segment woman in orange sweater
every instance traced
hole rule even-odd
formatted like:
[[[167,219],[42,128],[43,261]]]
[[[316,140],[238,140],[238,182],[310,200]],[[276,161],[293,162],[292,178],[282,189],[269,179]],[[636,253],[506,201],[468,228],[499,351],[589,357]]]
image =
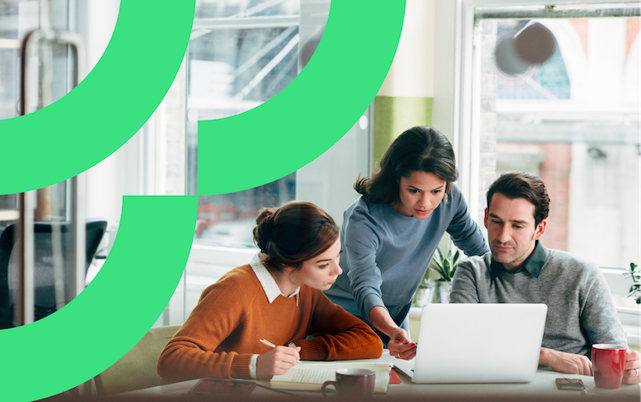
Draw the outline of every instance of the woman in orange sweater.
[[[274,375],[283,374],[299,360],[331,360],[377,358],[382,354],[382,342],[369,326],[331,302],[322,292],[330,288],[342,271],[339,265],[340,244],[338,228],[329,214],[321,208],[309,202],[291,202],[279,208],[263,210],[256,220],[257,224],[253,231],[254,239],[260,251],[249,264],[231,270],[202,293],[199,303],[176,334],[165,347],[159,358],[158,372],[165,383],[203,377],[268,379]],[[279,346],[271,347],[260,342],[265,339]]]

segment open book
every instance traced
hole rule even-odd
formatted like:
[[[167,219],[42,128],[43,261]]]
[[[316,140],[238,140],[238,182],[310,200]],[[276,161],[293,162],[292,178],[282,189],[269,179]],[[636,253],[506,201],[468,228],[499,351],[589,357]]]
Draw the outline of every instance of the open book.
[[[272,388],[276,389],[295,390],[320,391],[322,384],[326,381],[335,381],[335,374],[336,370],[344,368],[355,368],[368,369],[375,372],[375,393],[386,393],[388,389],[391,368],[393,365],[389,363],[342,363],[338,361],[330,362],[300,362],[290,369],[284,375],[277,375],[272,378],[270,382]]]

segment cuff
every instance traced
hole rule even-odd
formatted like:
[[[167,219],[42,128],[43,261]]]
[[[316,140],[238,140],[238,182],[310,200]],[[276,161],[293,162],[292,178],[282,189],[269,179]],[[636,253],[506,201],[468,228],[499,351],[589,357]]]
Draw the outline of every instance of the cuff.
[[[233,378],[244,378],[248,379],[251,378],[250,369],[250,362],[253,355],[248,353],[246,354],[239,354],[235,356],[231,363],[230,372],[230,376]]]
[[[318,338],[311,339],[301,339],[295,341],[295,345],[301,347],[300,356],[300,360],[325,360],[327,357],[327,352],[322,348]]]
[[[252,379],[257,379],[256,366],[257,359],[259,355],[258,354],[254,354],[251,358],[249,365],[250,375]]]
[[[361,312],[362,316],[365,317],[371,324],[370,316],[370,312],[374,307],[379,306],[386,308],[381,298],[374,294],[369,294],[364,298],[363,303],[363,308],[364,308]]]

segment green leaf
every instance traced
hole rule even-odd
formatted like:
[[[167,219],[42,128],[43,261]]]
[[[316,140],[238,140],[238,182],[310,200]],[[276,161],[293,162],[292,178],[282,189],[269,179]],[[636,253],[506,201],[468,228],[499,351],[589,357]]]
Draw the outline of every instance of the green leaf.
[[[461,255],[459,249],[457,249],[455,254],[454,255],[453,261],[453,265],[455,268],[458,263]]]

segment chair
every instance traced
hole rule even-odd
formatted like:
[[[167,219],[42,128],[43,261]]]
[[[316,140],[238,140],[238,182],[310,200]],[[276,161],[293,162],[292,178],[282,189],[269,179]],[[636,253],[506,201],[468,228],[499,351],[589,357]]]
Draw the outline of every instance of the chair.
[[[180,325],[172,326],[153,328],[124,356],[110,367],[94,378],[97,392],[99,396],[104,396],[160,385],[161,378],[157,373],[157,364],[160,354],[167,343],[179,329]]]
[[[56,299],[56,287],[54,283],[54,270],[56,266],[62,267],[62,274],[64,278],[64,284],[68,284],[72,277],[72,270],[68,269],[70,257],[73,250],[70,222],[35,222],[34,227],[34,288],[35,294],[34,319],[38,320],[54,312],[75,297],[74,290],[71,286],[58,286],[59,291],[64,290],[64,302],[61,306],[56,300],[61,298],[61,293]],[[17,223],[12,223],[6,227],[0,236],[0,329],[14,327],[14,306],[13,295],[17,290],[18,285],[17,268]],[[107,227],[107,222],[103,220],[91,220],[86,222],[86,270],[89,267]],[[56,247],[52,246],[59,243]]]

